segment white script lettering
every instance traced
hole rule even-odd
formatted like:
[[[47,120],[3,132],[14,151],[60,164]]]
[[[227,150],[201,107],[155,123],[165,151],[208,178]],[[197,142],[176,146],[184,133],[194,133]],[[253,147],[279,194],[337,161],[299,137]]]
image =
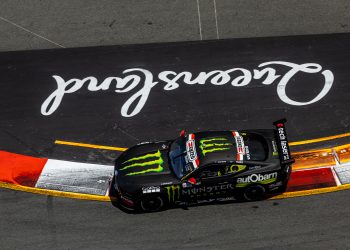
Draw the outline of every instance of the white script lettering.
[[[329,70],[323,70],[321,65],[314,63],[297,64],[283,61],[273,61],[260,64],[257,69],[250,70],[242,68],[233,68],[226,70],[215,70],[208,72],[200,72],[195,76],[190,72],[186,71],[178,73],[173,71],[163,71],[158,74],[157,81],[155,81],[152,72],[141,68],[135,68],[127,69],[122,72],[123,76],[115,77],[107,77],[100,83],[95,77],[91,76],[81,79],[72,78],[74,79],[65,80],[61,77],[57,75],[51,76],[56,80],[57,87],[45,100],[41,107],[41,114],[47,116],[53,114],[59,107],[62,102],[63,97],[67,94],[71,94],[83,88],[84,84],[87,90],[93,92],[109,90],[113,84],[115,93],[128,93],[134,90],[138,89],[123,105],[121,109],[121,115],[125,117],[131,117],[137,115],[145,105],[153,88],[159,83],[164,83],[164,91],[170,91],[179,88],[181,83],[189,85],[203,85],[209,82],[215,86],[220,86],[229,83],[234,87],[244,87],[251,83],[252,79],[261,80],[263,85],[270,85],[277,81],[277,93],[282,102],[290,105],[299,106],[312,104],[320,100],[328,94],[334,82],[334,74]],[[313,99],[303,102],[292,100],[286,93],[286,88],[288,84],[296,75],[302,73],[311,74],[315,74],[319,73],[323,75],[324,83],[322,90]],[[272,66],[287,66],[289,70],[283,75],[276,74],[276,69]]]

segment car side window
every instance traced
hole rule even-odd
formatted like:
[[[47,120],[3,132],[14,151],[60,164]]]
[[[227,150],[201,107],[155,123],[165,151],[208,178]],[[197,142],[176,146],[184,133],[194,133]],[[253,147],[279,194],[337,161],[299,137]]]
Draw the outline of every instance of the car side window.
[[[225,176],[235,174],[242,171],[246,169],[246,165],[232,163],[232,164],[225,163],[227,164],[214,164],[206,166],[201,169],[198,170],[192,177],[201,179]]]
[[[221,175],[220,170],[220,169],[219,165],[211,165],[207,166],[203,167],[204,168],[200,170],[192,177],[203,179],[208,178],[217,177]]]
[[[233,164],[228,164],[224,166],[221,173],[223,174],[221,175],[230,175],[235,174],[244,170],[248,166],[240,164],[235,164],[235,163]]]

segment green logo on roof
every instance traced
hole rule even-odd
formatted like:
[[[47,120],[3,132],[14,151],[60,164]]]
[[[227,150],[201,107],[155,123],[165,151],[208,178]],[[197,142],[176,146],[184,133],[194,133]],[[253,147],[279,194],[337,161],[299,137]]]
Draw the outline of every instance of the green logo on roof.
[[[219,137],[214,137],[212,138],[205,138],[200,140],[200,144],[199,146],[203,155],[205,156],[208,152],[209,153],[220,151],[230,150],[232,145],[232,143],[228,142],[228,140],[227,138]]]

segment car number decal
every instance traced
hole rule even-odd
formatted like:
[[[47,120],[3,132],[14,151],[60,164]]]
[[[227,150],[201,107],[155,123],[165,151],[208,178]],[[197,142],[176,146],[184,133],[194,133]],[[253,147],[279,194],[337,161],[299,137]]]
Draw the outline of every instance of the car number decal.
[[[194,134],[190,134],[188,137],[188,141],[186,143],[187,156],[189,161],[193,164],[195,168],[198,168],[199,162],[197,155],[195,144],[195,136]]]
[[[240,136],[239,132],[235,131],[232,132],[232,133],[235,139],[236,143],[237,152],[236,159],[238,161],[243,161],[243,158],[245,154],[245,148],[244,141],[242,136]]]

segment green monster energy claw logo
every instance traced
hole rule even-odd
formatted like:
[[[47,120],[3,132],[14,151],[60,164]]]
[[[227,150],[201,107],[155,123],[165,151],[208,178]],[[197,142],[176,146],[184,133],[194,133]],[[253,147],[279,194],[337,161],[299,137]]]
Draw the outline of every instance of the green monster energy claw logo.
[[[180,186],[176,185],[174,185],[165,187],[167,190],[167,191],[169,202],[175,202],[175,200],[179,200],[180,198]]]
[[[120,169],[121,171],[129,169],[138,167],[146,169],[129,173],[125,175],[137,175],[146,173],[151,172],[162,172],[163,170],[162,164],[164,162],[161,156],[161,154],[159,150],[157,152],[144,155],[137,157],[132,158],[122,163],[122,168]],[[151,166],[155,166],[157,167],[147,168]]]
[[[210,153],[220,151],[230,150],[230,148],[232,145],[232,143],[229,143],[227,138],[215,137],[211,138],[205,138],[201,140],[200,141],[200,146],[201,151],[204,156],[208,153]]]

